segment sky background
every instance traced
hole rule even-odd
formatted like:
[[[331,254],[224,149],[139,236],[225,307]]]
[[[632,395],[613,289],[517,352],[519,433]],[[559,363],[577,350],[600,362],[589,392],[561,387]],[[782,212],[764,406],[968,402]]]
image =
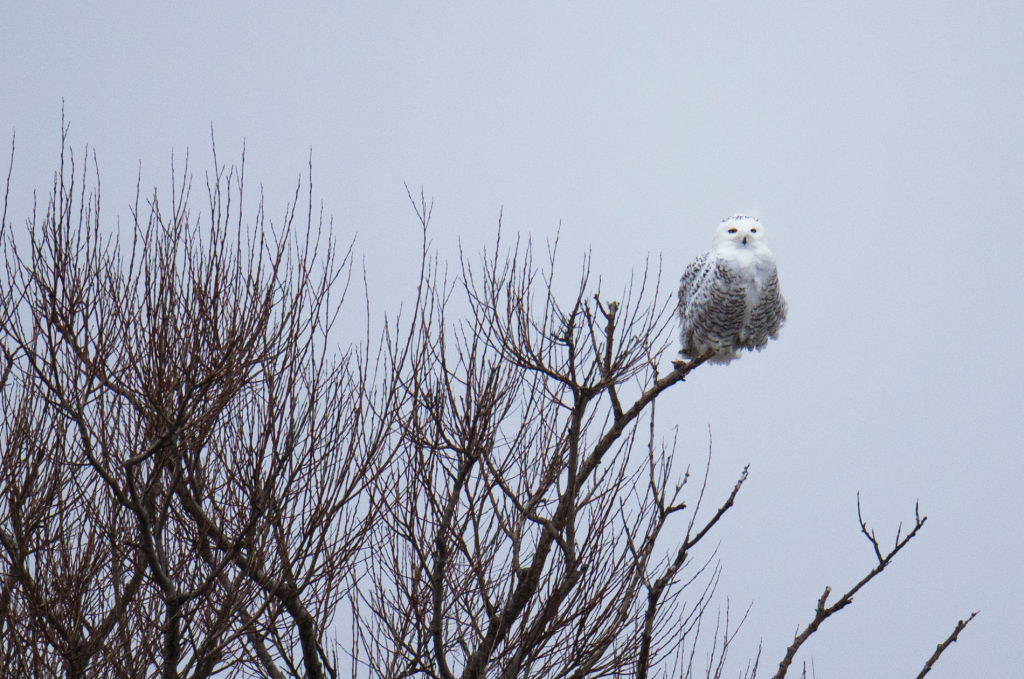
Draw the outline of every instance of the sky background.
[[[801,652],[822,678],[913,677],[960,617],[982,612],[931,673],[935,677],[1024,677],[1024,551],[1021,516],[1024,425],[1024,275],[1019,264],[1024,253],[1024,2],[858,3],[364,3],[251,6],[247,3],[4,3],[0,25],[0,136],[17,135],[9,220],[23,225],[36,188],[44,195],[58,159],[62,99],[74,146],[90,145],[97,152],[107,224],[126,219],[141,162],[142,186],[169,189],[170,157],[190,151],[194,170],[208,169],[211,124],[221,160],[237,160],[245,140],[248,178],[263,185],[270,213],[280,215],[312,153],[315,187],[344,241],[355,234],[375,305],[391,311],[410,298],[419,256],[419,230],[402,182],[435,198],[433,236],[440,253],[454,259],[459,239],[472,251],[492,242],[500,209],[506,231],[550,239],[560,227],[563,262],[575,267],[589,249],[595,271],[614,289],[650,257],[663,259],[668,286],[709,245],[719,219],[740,211],[762,218],[791,311],[779,341],[726,367],[705,366],[659,402],[658,417],[679,424],[679,454],[703,460],[709,425],[714,435],[713,492],[725,494],[748,461],[752,475],[718,534],[724,571],[719,590],[736,607],[755,604],[732,653],[737,673],[763,640],[766,667],[774,668],[826,585],[844,591],[873,566],[873,555],[856,522],[856,493],[860,491],[866,516],[887,541],[912,520],[915,499],[930,519],[917,540],[845,610],[828,621]]]

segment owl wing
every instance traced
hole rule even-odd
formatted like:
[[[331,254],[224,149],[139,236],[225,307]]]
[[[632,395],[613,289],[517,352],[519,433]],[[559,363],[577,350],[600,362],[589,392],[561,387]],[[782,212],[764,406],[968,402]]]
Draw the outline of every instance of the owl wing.
[[[725,263],[707,252],[693,262],[684,273],[680,286],[678,312],[680,317],[682,353],[692,358],[711,352],[725,356],[735,351],[744,318],[746,301],[744,290]]]
[[[786,317],[787,311],[787,303],[781,294],[777,272],[774,268],[764,284],[759,302],[752,310],[746,330],[747,340],[744,344],[749,348],[761,349],[766,345],[769,339],[775,339]]]
[[[679,290],[677,310],[681,318],[685,318],[685,310],[690,303],[691,299],[709,270],[708,263],[710,253],[703,253],[687,266],[682,277]]]

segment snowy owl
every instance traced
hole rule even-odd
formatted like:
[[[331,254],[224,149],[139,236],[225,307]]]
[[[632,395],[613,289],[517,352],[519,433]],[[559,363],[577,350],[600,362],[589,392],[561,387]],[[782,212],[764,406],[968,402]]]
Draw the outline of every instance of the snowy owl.
[[[775,338],[786,316],[787,305],[780,292],[775,260],[763,239],[765,230],[757,219],[738,215],[724,219],[719,226],[710,251],[701,255],[687,267],[681,281],[677,311],[681,324],[681,354],[692,360],[706,355],[713,363],[726,363],[738,357],[741,349],[763,349],[770,338]]]

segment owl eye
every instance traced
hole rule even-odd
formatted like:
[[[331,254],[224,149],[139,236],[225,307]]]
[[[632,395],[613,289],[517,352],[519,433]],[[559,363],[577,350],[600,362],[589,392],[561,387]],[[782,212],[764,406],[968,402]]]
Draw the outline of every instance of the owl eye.
[[[756,233],[757,229],[755,228],[751,228],[750,231],[752,233]]]
[[[730,228],[729,230],[728,228],[728,233],[737,233],[738,229],[736,228]]]

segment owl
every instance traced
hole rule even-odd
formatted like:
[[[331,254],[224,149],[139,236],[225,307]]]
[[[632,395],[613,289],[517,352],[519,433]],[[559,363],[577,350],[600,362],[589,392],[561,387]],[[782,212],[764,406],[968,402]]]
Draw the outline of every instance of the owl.
[[[764,240],[764,228],[756,218],[738,215],[724,219],[719,225],[710,251],[701,255],[687,267],[680,283],[677,312],[681,323],[681,354],[692,360],[706,355],[711,363],[727,363],[738,357],[741,349],[762,350],[770,339],[775,339],[786,317],[787,305],[780,292],[775,260]]]

